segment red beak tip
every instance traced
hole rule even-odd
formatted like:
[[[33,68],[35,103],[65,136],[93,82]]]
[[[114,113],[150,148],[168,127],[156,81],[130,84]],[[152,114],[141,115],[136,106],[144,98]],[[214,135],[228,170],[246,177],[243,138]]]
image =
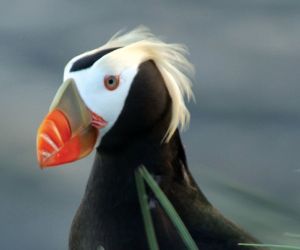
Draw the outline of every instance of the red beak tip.
[[[39,157],[38,156],[38,160],[37,158],[39,168],[42,170],[47,166],[43,160]]]
[[[92,150],[96,142],[98,135],[98,129],[94,128],[91,124],[86,127],[81,129],[75,133],[72,133],[71,125],[66,115],[62,112],[56,109],[46,116],[39,129],[37,137],[37,158],[40,168],[42,169],[50,167],[54,167],[60,165],[75,161],[89,154]],[[97,125],[101,126],[103,121],[101,120],[97,120]]]

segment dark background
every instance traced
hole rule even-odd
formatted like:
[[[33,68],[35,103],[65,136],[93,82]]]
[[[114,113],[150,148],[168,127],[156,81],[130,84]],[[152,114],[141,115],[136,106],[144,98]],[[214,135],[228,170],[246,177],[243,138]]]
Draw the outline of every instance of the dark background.
[[[1,0],[0,5],[0,152],[0,249],[66,249],[70,224],[83,193],[94,155],[76,163],[53,169],[39,170],[36,162],[35,147],[36,130],[47,111],[56,90],[62,81],[63,67],[69,59],[78,54],[101,45],[116,32],[123,28],[131,29],[140,24],[148,25],[155,34],[163,36],[166,41],[185,43],[190,49],[190,58],[198,72],[193,83],[197,102],[189,104],[192,118],[190,127],[183,135],[191,170],[200,186],[211,202],[227,216],[266,243],[282,243],[300,245],[300,198],[299,194],[300,182],[300,69],[300,0],[266,0],[148,1],[114,1],[27,0]]]

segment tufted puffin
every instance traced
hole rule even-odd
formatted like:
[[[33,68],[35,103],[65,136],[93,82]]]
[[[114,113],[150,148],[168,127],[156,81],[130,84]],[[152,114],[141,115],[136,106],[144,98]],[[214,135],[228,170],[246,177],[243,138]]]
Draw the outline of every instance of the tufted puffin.
[[[255,239],[236,225],[222,216],[220,212],[212,206],[197,185],[188,168],[185,152],[181,140],[179,130],[188,124],[190,116],[184,100],[193,97],[190,77],[193,73],[193,67],[186,57],[187,50],[183,45],[164,42],[155,36],[146,27],[139,27],[127,33],[118,33],[101,47],[76,56],[67,63],[64,72],[64,80],[53,100],[49,112],[39,127],[37,135],[37,159],[42,168],[51,167],[75,161],[86,156],[95,149],[96,156],[83,198],[72,223],[69,240],[69,250],[141,250],[148,249],[147,241],[134,177],[135,169],[144,164],[173,205],[199,248],[205,250],[241,250],[246,248],[237,243],[258,243]],[[149,204],[157,238],[160,249],[186,249],[174,226],[155,197],[149,193]]]

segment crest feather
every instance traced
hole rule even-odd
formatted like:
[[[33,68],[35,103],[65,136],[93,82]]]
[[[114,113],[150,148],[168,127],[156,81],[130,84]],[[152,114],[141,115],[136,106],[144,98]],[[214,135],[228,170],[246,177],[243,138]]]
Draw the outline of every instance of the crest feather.
[[[167,142],[171,138],[177,127],[183,128],[189,124],[190,118],[190,114],[184,102],[184,96],[189,100],[194,97],[191,87],[192,85],[190,77],[194,74],[194,67],[188,60],[186,57],[188,50],[184,45],[172,43],[166,43],[153,35],[147,27],[140,26],[135,29],[122,35],[122,31],[117,33],[105,44],[100,48],[103,49],[118,47],[128,47],[142,49],[147,55],[147,59],[153,60],[161,73],[172,100],[172,116],[169,127],[164,138]]]

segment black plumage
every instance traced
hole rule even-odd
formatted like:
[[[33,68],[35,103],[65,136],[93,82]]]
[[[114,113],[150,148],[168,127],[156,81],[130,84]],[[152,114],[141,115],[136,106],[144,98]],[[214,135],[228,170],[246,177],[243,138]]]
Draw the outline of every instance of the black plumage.
[[[92,66],[96,61],[100,59],[107,54],[119,48],[117,46],[116,48],[112,48],[101,50],[95,53],[93,53],[89,55],[85,55],[85,56],[80,58],[73,63],[71,68],[69,72],[73,72],[83,70],[88,68]]]
[[[142,163],[155,178],[176,209],[200,249],[211,250],[241,250],[246,248],[237,244],[241,242],[255,243],[257,241],[237,226],[223,217],[209,202],[199,188],[188,170],[187,162],[178,129],[168,142],[161,142],[169,125],[172,113],[172,101],[168,92],[161,74],[153,61],[146,61],[140,65],[139,70],[133,82],[122,112],[114,125],[102,139],[97,149],[96,157],[83,199],[74,219],[70,235],[69,248],[73,250],[93,249],[118,250],[137,250],[148,249],[147,241],[134,179],[134,171]],[[186,249],[173,226],[153,196],[151,202],[151,209],[160,249]]]

